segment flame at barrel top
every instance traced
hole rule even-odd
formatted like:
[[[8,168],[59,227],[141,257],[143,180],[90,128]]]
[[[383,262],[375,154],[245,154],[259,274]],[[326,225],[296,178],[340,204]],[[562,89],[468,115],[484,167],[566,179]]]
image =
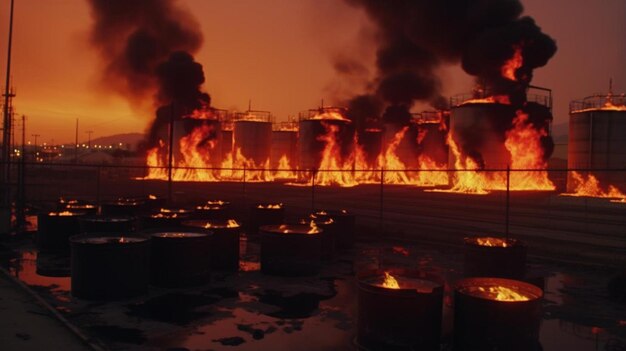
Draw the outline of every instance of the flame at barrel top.
[[[499,301],[511,302],[518,301],[526,301],[530,300],[530,297],[524,295],[510,288],[502,286],[490,286],[488,287],[477,287],[474,289],[468,289],[468,292],[473,295],[484,297],[492,299]]]
[[[262,209],[278,209],[282,208],[283,204],[281,203],[277,203],[279,204],[261,204],[257,205],[257,208]]]
[[[509,247],[509,243],[504,239],[489,237],[480,237],[475,239],[476,244],[481,245],[479,246],[496,247],[502,247],[504,248]]]
[[[397,281],[393,276],[388,273],[390,272],[384,272],[384,279],[381,286],[385,288],[392,289],[400,289],[400,287]]]
[[[230,219],[223,224],[216,224],[209,222],[207,222],[203,227],[207,229],[212,228],[224,228],[222,227],[229,228],[235,228],[240,227],[240,225],[236,220]]]

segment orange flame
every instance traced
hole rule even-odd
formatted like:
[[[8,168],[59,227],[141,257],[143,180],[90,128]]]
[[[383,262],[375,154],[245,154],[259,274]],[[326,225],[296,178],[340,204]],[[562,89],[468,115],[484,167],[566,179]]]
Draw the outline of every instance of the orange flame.
[[[61,212],[49,212],[48,214],[49,216],[53,216],[66,217],[80,215],[76,213],[68,211],[63,211]]]
[[[400,287],[397,281],[393,276],[388,273],[390,272],[384,272],[384,280],[381,286],[385,288],[392,289],[400,289]]]
[[[213,126],[203,124],[193,129],[191,133],[181,138],[179,142],[180,152],[182,156],[182,160],[176,160],[175,155],[172,163],[175,167],[172,171],[172,179],[176,181],[217,181],[217,178],[211,169],[206,169],[212,167],[211,160],[211,155],[216,147],[216,143],[213,139],[206,141],[213,130]],[[148,151],[147,158],[147,163],[150,168],[148,174],[144,179],[155,179],[168,180],[167,159],[169,155],[168,149],[163,141],[160,141],[158,146]]]
[[[494,247],[505,247],[503,248],[509,247],[509,245],[507,241],[503,239],[490,237],[478,237],[480,238],[476,238],[476,243],[481,246]]]
[[[514,48],[514,52],[513,57],[506,61],[504,65],[501,68],[501,73],[503,77],[513,81],[517,81],[516,73],[519,68],[522,67],[523,63],[522,50],[521,46],[515,44]]]
[[[215,225],[209,222],[204,225],[204,228],[208,229],[211,228],[221,227],[232,228],[236,228],[240,226],[240,225],[236,220],[230,219],[229,221],[228,219],[225,226],[219,225]]]
[[[257,205],[257,208],[262,209],[278,209],[282,208],[283,204],[281,203],[279,204],[265,204],[267,205],[261,204]]]
[[[326,134],[319,136],[317,140],[324,142],[325,146],[322,152],[322,159],[318,171],[315,176],[315,183],[321,186],[338,185],[346,187],[354,186],[358,184],[354,179],[352,171],[352,162],[344,162],[341,156],[340,145],[337,138],[339,130],[338,126],[326,123],[323,124],[326,130]],[[332,112],[331,114],[338,118],[334,119],[344,119],[340,114]]]
[[[521,169],[530,171],[519,171],[511,172],[510,179],[510,188],[514,190],[555,190],[554,184],[549,180],[547,172],[547,165],[544,160],[543,149],[540,143],[540,138],[548,135],[546,130],[537,131],[528,121],[528,115],[518,110],[517,115],[513,122],[514,128],[506,133],[505,147],[511,154],[512,163],[510,169]],[[506,182],[503,187],[500,181],[500,186],[496,185],[490,189],[506,190]]]
[[[573,171],[570,175],[570,179],[574,185],[574,193],[565,193],[561,195],[581,197],[582,196],[618,199],[614,202],[626,202],[626,195],[613,185],[609,185],[606,191],[602,189],[598,180],[594,175],[590,174],[586,178],[578,172]]]
[[[248,182],[266,182],[273,181],[274,178],[270,171],[270,162],[269,158],[258,166],[253,159],[247,159],[242,153],[241,148],[236,148],[234,156],[231,152],[226,157],[226,159],[222,162],[221,167],[220,178],[224,180],[242,180]]]
[[[290,164],[290,160],[288,158],[286,154],[283,154],[279,160],[278,166],[278,170],[276,171],[274,175],[274,179],[294,179],[296,178],[296,174],[293,170]]]
[[[530,298],[510,288],[502,286],[491,286],[489,287],[478,287],[477,290],[482,293],[482,296],[499,301],[511,302],[516,301],[526,301],[530,300]]]
[[[484,98],[479,98],[467,100],[462,103],[462,105],[469,104],[495,104],[493,103],[500,104],[509,105],[511,104],[509,96],[505,95],[494,95],[496,96],[492,96]]]
[[[505,147],[511,155],[511,169],[509,183],[509,189],[513,191],[532,190],[541,190],[545,191],[554,190],[555,186],[550,180],[546,171],[547,165],[543,157],[543,150],[540,143],[540,138],[548,134],[545,130],[537,131],[528,121],[528,115],[518,110],[517,115],[514,119],[512,128],[506,134]],[[507,190],[507,172],[481,172],[477,163],[469,157],[462,154],[454,139],[454,135],[451,131],[448,135],[448,144],[455,161],[455,170],[452,180],[453,185],[451,189],[434,191],[469,193],[476,194],[487,194],[491,190]]]

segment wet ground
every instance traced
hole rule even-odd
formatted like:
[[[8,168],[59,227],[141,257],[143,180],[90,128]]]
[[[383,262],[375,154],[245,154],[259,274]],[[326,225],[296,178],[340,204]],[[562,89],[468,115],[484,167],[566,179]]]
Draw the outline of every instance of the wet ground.
[[[10,243],[10,250],[3,251],[0,256],[1,264],[60,312],[68,321],[82,330],[94,343],[114,350],[355,350],[357,289],[354,274],[357,270],[382,267],[413,267],[439,274],[450,284],[462,276],[462,247],[393,244],[376,242],[360,243],[354,250],[342,254],[326,264],[318,277],[282,278],[263,275],[259,270],[257,243],[242,241],[242,259],[240,271],[233,274],[214,272],[211,283],[201,287],[181,289],[150,288],[149,294],[135,299],[113,302],[82,301],[70,295],[69,258],[63,255],[37,254],[29,237]],[[533,258],[531,252],[529,280],[545,287],[540,341],[544,351],[562,350],[581,351],[604,350],[611,351],[626,350],[626,304],[610,300],[606,286],[616,271],[607,268],[573,265]],[[448,350],[451,338],[451,299],[446,297],[444,305],[444,332],[442,350]]]

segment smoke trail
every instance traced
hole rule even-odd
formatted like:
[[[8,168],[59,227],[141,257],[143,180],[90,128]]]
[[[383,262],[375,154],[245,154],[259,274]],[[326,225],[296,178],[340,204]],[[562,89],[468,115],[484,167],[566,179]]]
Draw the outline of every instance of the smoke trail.
[[[90,38],[91,45],[98,50],[104,67],[101,79],[105,85],[136,104],[144,102],[148,98],[157,97],[157,104],[167,104],[175,97],[170,95],[171,91],[168,87],[159,86],[159,76],[165,75],[157,73],[157,68],[175,52],[184,51],[193,54],[200,48],[203,40],[199,25],[190,13],[176,5],[176,0],[87,0],[91,8],[91,14],[94,20]],[[188,82],[197,85],[198,78]]]
[[[205,81],[202,65],[194,61],[192,54],[196,53],[201,46],[203,40],[199,25],[192,15],[177,5],[176,0],[88,0],[94,22],[91,33],[91,44],[98,50],[105,68],[102,77],[103,83],[114,91],[125,97],[135,105],[140,105],[151,99],[158,108],[155,118],[148,129],[146,148],[157,146],[163,130],[173,117],[177,119],[188,114],[197,109],[210,106],[210,96],[200,88]]]
[[[465,71],[490,88],[494,93],[514,95],[525,90],[532,78],[533,70],[546,64],[556,51],[556,43],[541,30],[530,17],[521,17],[524,8],[518,0],[412,0],[390,1],[366,0],[346,0],[349,4],[363,9],[378,29],[377,74],[370,93],[373,99],[382,100],[385,106],[395,106],[394,111],[403,108],[408,111],[415,101],[429,102],[434,106],[442,105],[441,82],[436,70],[443,64],[460,63]],[[523,60],[522,65],[514,71],[516,81],[502,77],[501,70],[502,65],[513,56],[517,47],[521,49]],[[363,114],[354,117],[363,119]]]

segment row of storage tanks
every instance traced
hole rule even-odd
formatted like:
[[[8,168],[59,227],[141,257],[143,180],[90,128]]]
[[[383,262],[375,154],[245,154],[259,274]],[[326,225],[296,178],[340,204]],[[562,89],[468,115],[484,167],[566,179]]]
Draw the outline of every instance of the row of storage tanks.
[[[257,118],[240,119],[230,122],[226,122],[216,119],[196,119],[186,118],[175,122],[174,139],[178,140],[188,135],[196,128],[203,126],[208,132],[205,139],[210,139],[214,146],[208,151],[212,165],[218,167],[229,154],[239,150],[247,160],[252,160],[257,167],[263,167],[268,159],[273,169],[279,168],[281,157],[286,156],[292,169],[310,170],[319,168],[325,143],[320,138],[327,134],[330,126],[336,127],[336,139],[341,156],[345,159],[354,152],[355,144],[355,126],[350,120],[344,119],[315,117],[316,112],[324,113],[337,110],[344,116],[346,109],[324,108],[319,110],[312,110],[310,118],[302,118],[297,122],[275,125],[270,121]],[[441,126],[438,112],[419,114],[409,126],[402,142],[399,146],[398,151],[406,161],[408,166],[416,166],[410,162],[416,160],[419,153],[424,151],[435,156],[440,164],[447,164],[447,147],[445,143],[446,131]],[[377,157],[383,149],[404,126],[391,124],[386,124],[378,128],[364,129],[358,136],[360,144],[370,165],[375,165]],[[417,143],[418,135],[425,135],[420,147]],[[175,152],[180,152],[180,147],[175,145]]]
[[[303,170],[318,169],[325,143],[320,138],[327,133],[329,124],[337,127],[336,137],[343,157],[350,155],[354,148],[355,127],[348,119],[317,118],[313,115],[326,112],[332,107],[317,110],[311,110],[308,117],[276,129],[269,120],[255,119],[241,119],[229,123],[232,127],[222,128],[221,120],[205,120],[183,119],[175,129],[175,140],[187,134],[198,125],[209,125],[214,132],[210,136],[215,144],[211,158],[214,167],[219,167],[227,154],[239,149],[245,158],[253,161],[257,167],[263,166],[269,159],[271,168],[279,168],[279,161],[284,155],[289,159],[291,168]],[[454,159],[446,144],[448,130],[456,136],[462,131],[480,140],[478,151],[481,155],[486,169],[504,169],[511,163],[510,154],[505,148],[502,133],[497,132],[499,119],[503,116],[514,116],[517,111],[510,105],[495,103],[465,103],[454,104],[449,113],[423,113],[414,118],[396,152],[407,168],[419,168],[417,157],[421,154],[426,154],[439,165],[446,165],[454,169]],[[626,101],[623,94],[618,96],[594,96],[570,103],[569,143],[568,148],[568,168],[574,170],[593,170],[601,184],[612,184],[622,189],[626,188],[624,172],[614,171],[626,169]],[[393,124],[384,124],[379,128],[365,129],[359,133],[358,138],[369,165],[377,167],[376,159],[404,126]],[[535,104],[550,110],[551,98],[535,99]],[[568,181],[568,191],[572,190]],[[442,123],[448,127],[442,129]],[[340,114],[346,111],[339,109]]]

